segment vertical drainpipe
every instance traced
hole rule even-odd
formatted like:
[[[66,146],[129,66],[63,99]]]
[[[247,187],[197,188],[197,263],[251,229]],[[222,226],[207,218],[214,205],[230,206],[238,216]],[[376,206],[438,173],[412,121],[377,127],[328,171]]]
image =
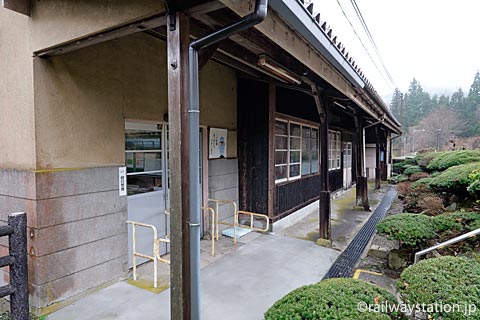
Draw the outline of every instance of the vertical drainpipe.
[[[199,173],[199,121],[200,117],[199,102],[199,78],[198,55],[200,50],[216,43],[262,22],[267,14],[268,0],[256,0],[254,12],[246,16],[230,25],[194,41],[190,44],[189,51],[189,93],[190,107],[188,111],[189,141],[190,156],[189,163],[189,168],[190,176],[189,180],[190,212],[190,248],[191,270],[190,282],[191,290],[191,319],[196,320],[200,319],[200,287],[199,283],[200,267],[200,234],[201,216],[200,212],[199,183],[200,174]]]

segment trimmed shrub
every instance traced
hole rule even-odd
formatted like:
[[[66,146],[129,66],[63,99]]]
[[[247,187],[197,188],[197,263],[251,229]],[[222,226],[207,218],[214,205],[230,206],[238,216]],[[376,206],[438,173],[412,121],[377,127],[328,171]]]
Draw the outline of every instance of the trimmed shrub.
[[[409,167],[405,169],[403,173],[406,175],[411,175],[416,173],[423,172],[422,168],[420,166],[412,165],[414,166],[409,166]]]
[[[435,258],[424,260],[405,269],[397,283],[397,287],[404,301],[409,304],[442,305],[458,305],[463,307],[476,306],[475,310],[471,309],[461,310],[456,309],[448,313],[446,308],[438,308],[427,315],[435,319],[448,319],[452,320],[461,319],[480,319],[480,301],[480,262],[471,259],[458,257],[445,256],[443,257]],[[468,311],[477,311],[472,314],[467,314]]]
[[[294,290],[275,303],[265,314],[265,320],[329,320],[333,319],[346,320],[358,320],[356,319],[376,320],[401,319],[399,314],[389,314],[373,312],[360,312],[358,309],[358,304],[363,302],[368,305],[381,304],[397,304],[396,300],[394,296],[385,290],[370,284],[364,281],[355,279],[327,279],[316,284],[304,286]]]
[[[473,182],[469,175],[476,170],[480,170],[480,162],[473,162],[475,163],[470,163],[451,167],[432,179],[429,184],[430,188],[434,189],[438,191],[447,191],[457,193],[467,192],[467,187]]]
[[[411,189],[419,189],[423,188],[427,189],[429,188],[429,184],[433,178],[432,177],[428,177],[426,178],[422,178],[412,183],[411,187],[413,188]]]
[[[441,170],[439,171],[445,170],[453,166],[470,163],[472,162],[476,162],[480,161],[480,150],[462,150],[460,151],[455,151],[445,152],[437,156],[431,160],[427,167],[428,170]]]
[[[480,214],[473,212],[448,212],[434,217],[433,221],[436,232],[443,232],[449,230],[460,230],[470,231],[476,229],[480,226]]]
[[[473,172],[469,174],[469,177],[470,183],[467,189],[470,193],[476,196],[480,196],[480,170],[474,170]]]
[[[409,181],[409,177],[406,175],[401,174],[395,177],[395,182],[397,183]]]
[[[418,165],[422,167],[423,168],[427,168],[430,162],[436,157],[444,153],[445,152],[427,152],[429,153],[419,154],[414,158]]]
[[[409,181],[414,182],[420,180],[418,179],[426,178],[430,176],[428,173],[424,172],[417,172],[410,175],[409,180]]]
[[[404,213],[399,214],[387,217],[380,221],[377,226],[377,231],[382,234],[384,234],[391,238],[401,241],[402,244],[414,246],[429,239],[435,238],[435,231],[433,222],[431,217],[422,214]]]

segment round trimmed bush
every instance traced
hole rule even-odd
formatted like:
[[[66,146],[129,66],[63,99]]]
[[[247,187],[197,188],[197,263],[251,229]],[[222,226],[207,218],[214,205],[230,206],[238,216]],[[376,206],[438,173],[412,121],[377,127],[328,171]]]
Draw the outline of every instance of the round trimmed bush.
[[[471,175],[475,170],[480,170],[480,162],[474,162],[472,163],[464,164],[451,167],[446,170],[438,175],[432,178],[429,184],[430,187],[439,191],[448,191],[458,193],[463,193],[467,191],[467,187],[473,182]]]
[[[445,152],[427,152],[429,153],[417,154],[414,158],[418,165],[422,167],[423,168],[427,168],[430,162],[436,157],[444,153]]]
[[[430,174],[425,172],[418,172],[411,174],[408,181],[415,182],[423,178],[426,178],[430,176]]]
[[[431,177],[425,177],[427,178],[422,178],[412,183],[412,189],[423,188],[429,188],[429,184],[433,178]]]
[[[480,161],[480,150],[462,150],[460,151],[453,151],[441,153],[430,161],[427,167],[428,170],[438,170],[440,171],[445,170],[453,166],[474,162]]]
[[[385,290],[361,280],[353,279],[330,279],[322,281],[316,284],[304,286],[294,290],[275,303],[265,314],[265,320],[330,320],[334,319],[343,320],[352,320],[363,319],[368,320],[399,319],[399,315],[373,312],[359,312],[358,307],[359,303],[366,303],[367,305],[382,304],[397,304],[396,300],[394,296]]]
[[[469,231],[477,229],[480,225],[480,214],[473,212],[448,212],[434,217],[433,221],[436,232],[441,232],[449,230],[462,230]]]
[[[400,214],[389,216],[381,220],[377,225],[377,230],[379,233],[387,235],[389,237],[400,241],[406,245],[414,246],[423,241],[434,238],[436,234],[431,217],[422,214],[404,213],[400,213]]]
[[[475,309],[480,309],[480,263],[476,260],[460,257],[443,256],[445,257],[435,258],[424,260],[405,269],[397,283],[397,287],[404,301],[409,304],[427,304],[446,305],[475,306]],[[442,310],[438,308],[437,312],[433,312],[428,315],[435,319],[480,319],[480,310],[468,315],[463,312],[441,312],[447,309]]]
[[[408,167],[404,170],[403,174],[407,175],[411,175],[416,173],[423,172],[422,168],[419,166],[413,165]]]

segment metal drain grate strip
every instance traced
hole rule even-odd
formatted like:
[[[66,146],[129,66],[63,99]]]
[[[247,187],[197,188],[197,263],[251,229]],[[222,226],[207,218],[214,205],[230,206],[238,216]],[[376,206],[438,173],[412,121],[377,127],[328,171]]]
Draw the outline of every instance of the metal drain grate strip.
[[[375,232],[377,223],[385,216],[391,204],[397,193],[395,188],[391,187],[378,206],[368,220],[362,227],[347,247],[337,259],[326,274],[323,279],[334,278],[346,278],[352,276],[355,268],[371,238]]]

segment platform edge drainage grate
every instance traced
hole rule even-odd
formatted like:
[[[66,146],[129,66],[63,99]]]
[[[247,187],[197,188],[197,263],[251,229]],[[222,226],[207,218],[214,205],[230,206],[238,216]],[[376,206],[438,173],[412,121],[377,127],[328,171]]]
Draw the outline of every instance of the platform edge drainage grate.
[[[344,278],[353,277],[354,269],[361,257],[365,249],[376,230],[376,226],[381,219],[384,218],[391,205],[393,200],[397,194],[395,187],[391,187],[383,198],[381,202],[350,243],[333,264],[322,280],[332,278]]]

